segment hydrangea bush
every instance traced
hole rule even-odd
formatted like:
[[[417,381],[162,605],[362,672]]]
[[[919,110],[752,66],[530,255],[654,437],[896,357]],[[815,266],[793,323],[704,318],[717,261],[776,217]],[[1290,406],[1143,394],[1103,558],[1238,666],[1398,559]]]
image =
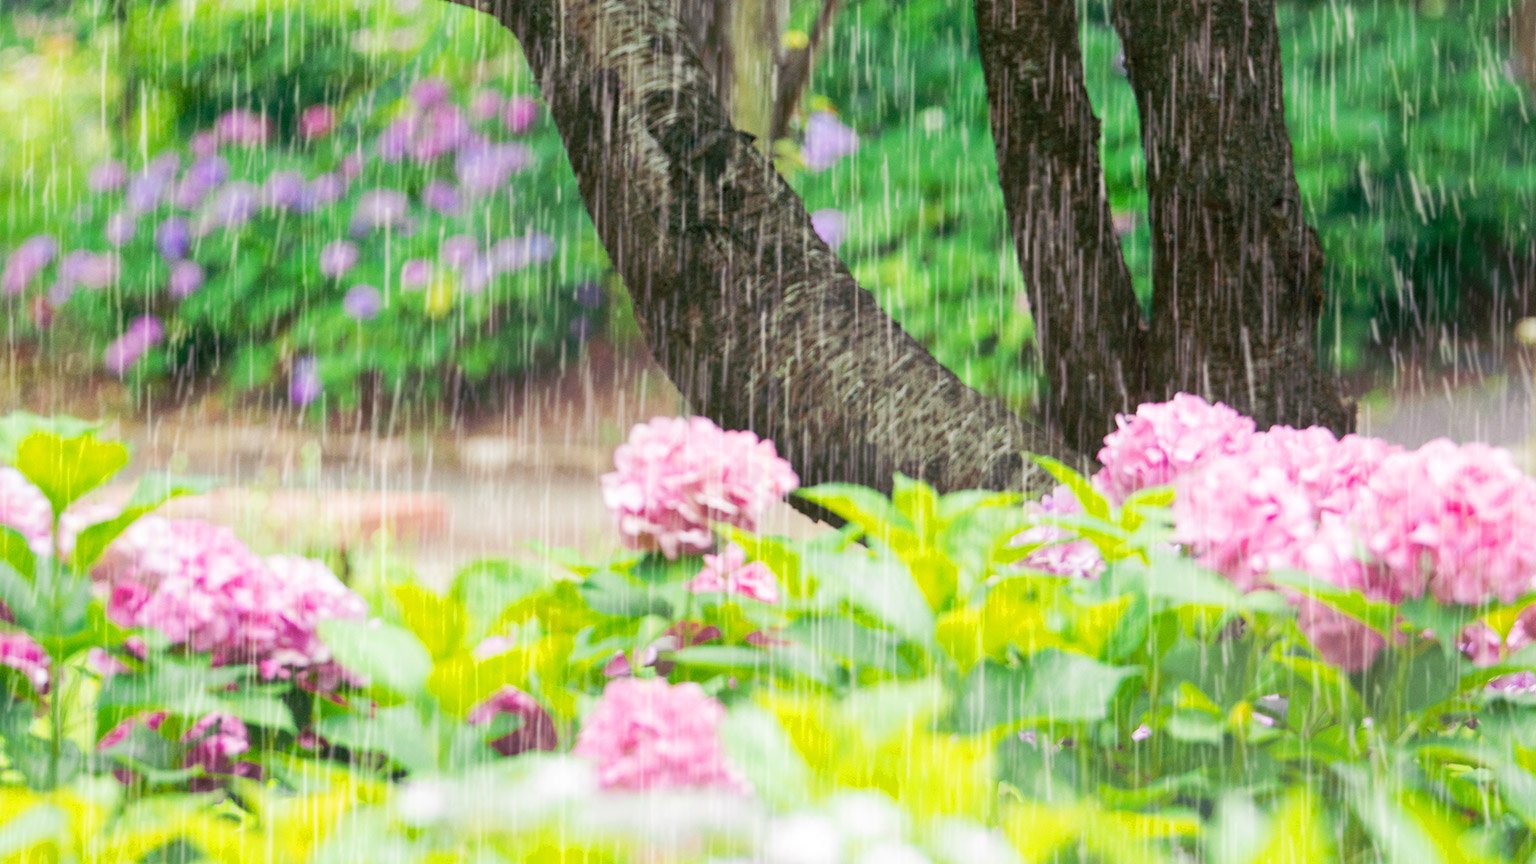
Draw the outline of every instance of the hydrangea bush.
[[[864,862],[1527,860],[1536,849],[1536,811],[1531,808],[1536,611],[1528,504],[1536,484],[1489,447],[1435,442],[1413,451],[1317,429],[1260,429],[1227,408],[1184,395],[1121,418],[1088,478],[1046,458],[1036,463],[1060,484],[1040,502],[997,491],[944,493],[898,475],[891,497],[847,484],[803,489],[770,443],[693,418],[659,418],[635,428],[602,486],[627,550],[601,562],[546,549],[541,563],[476,561],[439,594],[384,567],[360,566],[350,587],[317,560],[255,552],[225,528],[153,515],[158,500],[193,489],[160,477],[114,508],[88,498],[129,456],[86,424],[16,415],[0,424],[1,680],[0,834],[23,856],[49,849],[70,860],[439,860],[474,853],[484,860]],[[842,517],[844,527],[796,542],[759,533],[763,509],[792,492]]]

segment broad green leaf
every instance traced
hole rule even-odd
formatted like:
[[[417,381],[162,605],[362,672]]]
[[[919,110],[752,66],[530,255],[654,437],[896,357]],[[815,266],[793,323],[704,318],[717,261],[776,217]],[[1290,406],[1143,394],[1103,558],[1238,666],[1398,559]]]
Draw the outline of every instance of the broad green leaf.
[[[419,711],[411,705],[399,705],[394,707],[378,708],[372,718],[358,713],[342,714],[326,718],[317,725],[316,732],[334,745],[345,747],[356,753],[380,753],[411,773],[427,773],[438,769],[438,735],[423,720]]]
[[[36,570],[35,555],[26,538],[13,528],[9,526],[0,525],[0,559],[11,566],[18,575],[29,582],[33,581]]]
[[[907,518],[918,538],[928,537],[938,532],[940,528],[938,512],[939,508],[939,499],[933,488],[923,482],[898,473],[894,475],[892,503],[901,514]]]
[[[959,714],[961,728],[978,732],[1043,723],[1085,723],[1104,719],[1116,693],[1123,683],[1142,674],[1138,667],[1107,665],[1084,655],[1048,649],[1031,654],[1024,666],[1012,668],[985,661],[973,671],[963,688]]]
[[[139,518],[155,509],[168,500],[183,496],[201,494],[213,487],[212,481],[192,478],[181,478],[164,475],[151,475],[140,479],[130,499],[120,514],[109,520],[91,525],[79,533],[71,557],[72,564],[81,571],[87,571],[114,540]]]
[[[38,432],[50,433],[65,439],[76,438],[98,432],[104,427],[101,423],[82,420],[64,415],[42,416],[23,411],[14,411],[0,418],[0,463],[16,466],[20,445],[25,439]]]
[[[794,495],[823,507],[850,523],[858,526],[866,535],[884,539],[896,546],[897,538],[905,537],[910,542],[916,527],[891,501],[872,489],[850,484],[830,483],[799,490]]]
[[[55,515],[62,514],[69,505],[105,482],[127,465],[129,458],[128,448],[120,442],[103,442],[90,434],[66,439],[50,432],[37,431],[23,439],[18,447],[16,467],[48,497]]]
[[[416,583],[404,583],[391,586],[391,592],[400,620],[425,646],[434,660],[442,660],[454,654],[463,645],[467,626],[467,610],[458,600],[438,594]]]
[[[1085,513],[1099,520],[1108,520],[1110,516],[1110,504],[1092,485],[1090,480],[1061,462],[1048,456],[1029,454],[1029,458],[1047,472],[1061,484],[1069,488],[1082,506]]]
[[[834,604],[842,601],[867,612],[907,639],[924,646],[933,646],[935,614],[903,562],[891,555],[873,556],[863,549],[854,548],[835,555],[819,555],[802,561],[802,565],[815,575],[819,586],[817,599]]]
[[[477,658],[468,653],[461,653],[439,661],[428,678],[427,688],[438,700],[444,712],[462,719],[474,707],[504,686],[511,685],[527,691],[541,660],[541,652],[552,650],[547,640],[541,645],[520,647],[486,658]]]
[[[376,621],[361,621],[349,619],[328,619],[320,622],[318,632],[325,644],[331,649],[336,660],[342,667],[368,680],[370,686],[401,696],[411,697],[422,693],[432,669],[432,657],[426,648],[412,632],[404,628]]]

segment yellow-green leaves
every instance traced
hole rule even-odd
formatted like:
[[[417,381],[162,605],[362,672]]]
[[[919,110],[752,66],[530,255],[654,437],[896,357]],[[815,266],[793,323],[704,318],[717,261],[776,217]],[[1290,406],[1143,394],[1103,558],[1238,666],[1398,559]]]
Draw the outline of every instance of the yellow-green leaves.
[[[17,449],[16,467],[48,497],[56,517],[72,503],[107,481],[128,463],[129,453],[126,446],[118,442],[102,442],[93,433],[65,439],[55,432],[40,430],[32,433],[22,440]]]

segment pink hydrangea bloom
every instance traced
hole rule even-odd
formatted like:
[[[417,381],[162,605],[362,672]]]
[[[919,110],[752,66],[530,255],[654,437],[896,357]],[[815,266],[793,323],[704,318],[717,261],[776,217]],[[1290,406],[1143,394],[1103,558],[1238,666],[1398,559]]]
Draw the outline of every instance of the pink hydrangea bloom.
[[[108,613],[121,625],[159,629],[172,643],[211,654],[214,664],[255,663],[263,678],[288,678],[294,670],[327,664],[332,657],[315,631],[322,619],[367,617],[366,604],[318,561],[288,556],[259,557],[250,551],[229,529],[194,520],[168,520],[152,516],[141,518],[111,547],[93,574],[108,587]]]
[[[216,120],[214,131],[217,141],[249,146],[265,143],[271,132],[271,126],[265,115],[242,109],[235,109],[225,113]]]
[[[0,466],[0,524],[15,530],[26,540],[33,553],[37,555],[48,555],[52,553],[51,542],[53,516],[51,505],[45,495],[18,470],[9,466]]]
[[[1301,549],[1316,539],[1318,524],[1317,511],[1313,501],[1282,466],[1242,457],[1217,460],[1203,469],[1180,476],[1174,503],[1175,528],[1174,541],[1188,546],[1203,565],[1228,576],[1242,591],[1262,587],[1262,576],[1276,568],[1296,566]]]
[[[1398,590],[1406,596],[1419,597],[1426,588],[1442,603],[1477,604],[1495,598],[1507,604],[1531,589],[1536,569],[1536,483],[1513,464],[1509,451],[1480,444],[1459,445],[1441,438],[1413,451],[1390,455],[1370,477],[1353,520],[1362,531],[1370,554],[1391,572]]]
[[[774,575],[767,565],[759,561],[747,563],[745,550],[735,544],[729,544],[721,555],[704,554],[704,568],[688,584],[688,589],[695,593],[717,593],[736,594],[766,603],[777,603],[779,599],[778,586]]]
[[[24,632],[0,633],[0,666],[8,667],[22,673],[40,696],[49,692],[51,659],[43,648]]]
[[[669,558],[706,551],[711,545],[710,521],[718,521],[753,531],[766,508],[798,486],[798,478],[788,462],[778,456],[771,441],[760,441],[753,432],[722,430],[705,417],[675,418],[659,417],[634,427],[627,442],[615,449],[616,470],[601,477],[605,503],[613,514],[623,542],[631,548],[661,552]]]
[[[504,685],[490,697],[473,707],[465,719],[469,725],[480,725],[489,723],[503,713],[521,719],[521,726],[514,731],[490,742],[492,749],[504,756],[512,756],[531,750],[552,751],[558,748],[558,739],[553,720],[545,709],[530,695],[511,685]]]
[[[249,751],[250,747],[248,729],[240,719],[226,712],[214,711],[203,717],[186,732],[182,740],[190,745],[183,759],[183,767],[201,766],[208,776],[193,779],[189,785],[193,792],[208,791],[219,786],[218,776],[238,776],[255,778],[260,776],[260,766],[244,761],[236,762],[235,758]]]
[[[1060,575],[1090,578],[1104,571],[1105,563],[1097,548],[1089,540],[1071,539],[1075,536],[1070,530],[1050,524],[1039,524],[1014,538],[1014,545],[1047,544],[1037,549],[1018,562],[1018,566]],[[1040,516],[1077,514],[1083,512],[1080,503],[1068,486],[1057,487],[1039,501],[1026,503],[1026,510]]]
[[[719,737],[719,726],[724,716],[724,707],[694,682],[673,685],[662,679],[619,678],[609,682],[600,701],[584,721],[573,752],[596,763],[599,782],[603,787],[631,790],[647,790],[698,787],[714,787],[749,795],[751,786],[726,760]]]
[[[337,121],[336,111],[333,107],[323,104],[318,104],[307,107],[301,114],[298,125],[301,137],[308,139],[315,139],[323,136],[335,129]]]
[[[1095,485],[1111,499],[1121,502],[1140,489],[1170,484],[1183,474],[1215,458],[1246,451],[1255,432],[1255,422],[1222,404],[1211,405],[1198,396],[1180,392],[1170,402],[1142,404],[1133,416],[1119,415],[1116,419],[1118,429],[1107,436],[1097,458],[1104,468],[1094,477]]]

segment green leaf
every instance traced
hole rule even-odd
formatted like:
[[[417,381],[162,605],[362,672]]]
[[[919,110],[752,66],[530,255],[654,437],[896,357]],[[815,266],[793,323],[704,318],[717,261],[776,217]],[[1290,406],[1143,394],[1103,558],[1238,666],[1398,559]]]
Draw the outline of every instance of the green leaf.
[[[24,411],[15,411],[0,418],[0,463],[16,465],[20,445],[27,438],[37,432],[51,433],[64,438],[76,438],[100,431],[102,424],[62,415],[44,417]]]
[[[434,660],[441,660],[455,654],[463,644],[467,627],[468,614],[463,604],[454,598],[441,595],[415,583],[405,583],[392,586],[391,591],[400,620],[419,638]]]
[[[998,728],[1043,723],[1085,723],[1104,719],[1116,693],[1123,683],[1142,674],[1138,667],[1108,665],[1087,656],[1043,648],[1031,655],[1023,667],[1004,667],[989,661],[977,666],[965,684],[959,711],[961,729],[973,732],[984,732]]]
[[[872,489],[851,484],[831,483],[799,490],[794,495],[823,507],[852,524],[856,525],[867,535],[888,540],[895,535],[911,535],[915,529],[910,520],[898,510],[892,502]]]
[[[0,525],[0,559],[11,566],[20,576],[30,582],[34,579],[36,570],[35,554],[32,550],[26,538],[12,527]]]
[[[928,647],[934,646],[935,617],[927,599],[917,585],[903,561],[891,555],[872,556],[867,550],[854,548],[835,555],[819,555],[804,559],[801,564],[814,574],[820,586],[816,599],[832,605],[842,600],[872,615],[895,632],[918,644]]]
[[[34,584],[19,573],[8,563],[0,560],[0,599],[11,612],[17,624],[26,629],[33,629],[41,623],[39,616],[40,601]]]
[[[1048,473],[1061,484],[1068,486],[1088,515],[1100,520],[1108,520],[1110,516],[1110,506],[1108,501],[1094,489],[1089,479],[1057,460],[1043,455],[1029,454],[1029,458]]]
[[[423,692],[433,664],[431,655],[415,634],[405,628],[376,621],[361,621],[349,619],[328,619],[320,622],[318,630],[323,642],[331,649],[336,660],[342,667],[368,680],[370,686],[402,697],[413,697]]]
[[[409,704],[378,709],[373,717],[352,713],[331,716],[318,723],[316,732],[334,745],[348,748],[356,753],[381,753],[412,774],[428,773],[438,768],[437,735],[423,720],[419,711]]]
[[[56,516],[81,497],[104,483],[127,465],[129,458],[128,448],[120,442],[102,442],[90,434],[67,439],[51,432],[37,431],[24,438],[18,447],[16,467],[48,497]]]
[[[150,475],[141,479],[121,513],[112,519],[86,527],[78,536],[71,559],[76,568],[86,572],[112,542],[125,530],[142,516],[152,511],[168,500],[187,495],[201,494],[212,488],[212,481],[189,478],[178,478],[167,475]]]

